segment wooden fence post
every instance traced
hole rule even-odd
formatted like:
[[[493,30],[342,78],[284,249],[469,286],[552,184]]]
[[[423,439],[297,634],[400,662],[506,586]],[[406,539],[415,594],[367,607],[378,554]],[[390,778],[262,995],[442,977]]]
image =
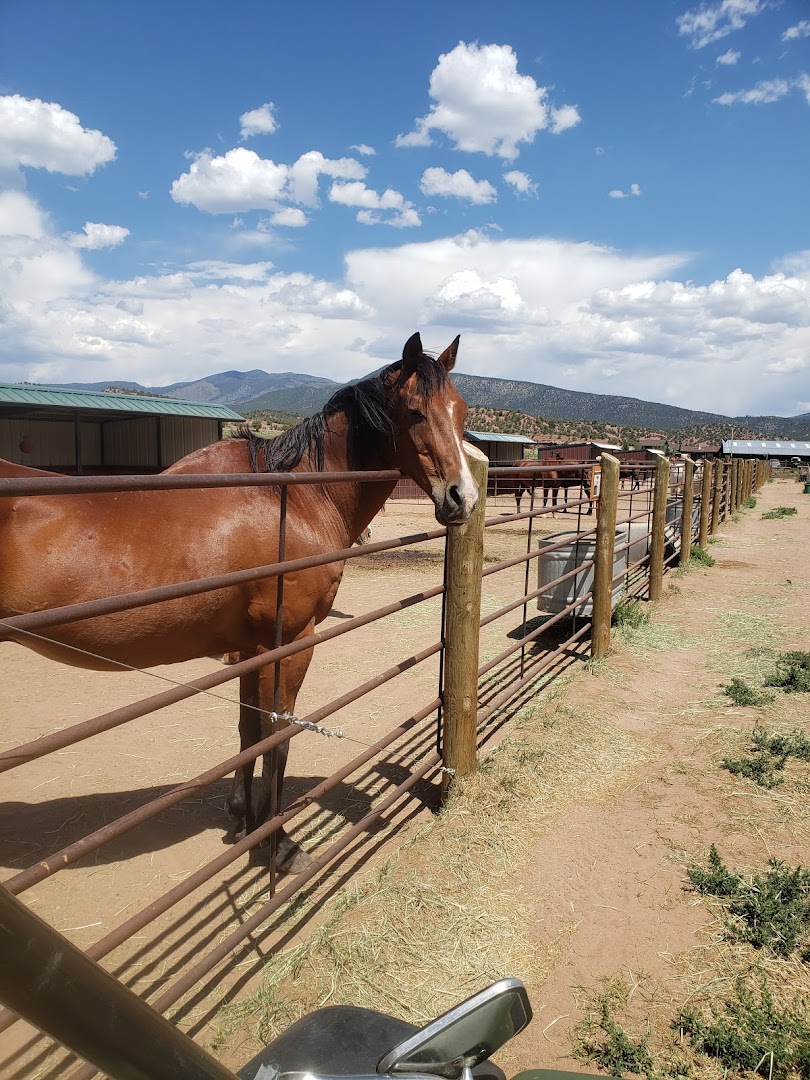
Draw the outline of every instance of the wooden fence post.
[[[679,559],[679,566],[686,566],[690,558],[692,542],[692,520],[694,500],[694,479],[695,461],[687,456],[684,460],[684,481],[682,507],[681,534],[681,543]]]
[[[723,479],[724,463],[722,459],[718,459],[713,463],[714,483],[714,494],[712,507],[710,531],[712,535],[716,534],[719,526]]]
[[[670,462],[668,458],[662,457],[657,460],[654,483],[653,507],[650,546],[649,581],[649,597],[652,602],[660,599],[663,589],[664,553],[664,545],[666,518],[670,473]]]
[[[475,509],[466,523],[448,529],[447,552],[443,710],[443,733],[442,742],[444,767],[454,772],[442,774],[442,792],[446,795],[452,778],[475,772],[477,757],[477,724],[480,617],[488,459],[480,450],[465,442],[464,447],[472,474],[479,488],[479,498]]]
[[[616,526],[620,463],[618,459],[607,453],[602,453],[599,458],[601,465],[601,482],[598,506],[592,603],[591,654],[595,659],[604,656],[609,652],[616,539]]]
[[[702,467],[700,514],[698,545],[705,549],[708,542],[709,514],[712,490],[713,470],[713,462],[705,458]]]

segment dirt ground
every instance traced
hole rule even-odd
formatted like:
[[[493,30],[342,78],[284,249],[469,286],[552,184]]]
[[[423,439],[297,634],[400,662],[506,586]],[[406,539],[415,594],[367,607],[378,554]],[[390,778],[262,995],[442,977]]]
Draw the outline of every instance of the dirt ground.
[[[609,660],[577,675],[564,689],[577,708],[597,715],[636,748],[634,767],[604,765],[605,781],[597,798],[583,781],[581,797],[550,817],[522,822],[527,853],[515,878],[502,881],[500,888],[531,897],[521,931],[547,960],[540,968],[515,971],[529,983],[536,1021],[501,1057],[505,1068],[582,1068],[571,1059],[571,1035],[586,996],[618,973],[639,989],[634,1001],[648,1016],[663,1016],[683,986],[683,957],[710,947],[712,913],[683,888],[685,863],[716,843],[730,866],[759,868],[771,857],[805,863],[810,842],[810,783],[804,816],[785,810],[774,796],[717,769],[723,750],[741,732],[751,732],[757,709],[733,709],[717,688],[740,668],[742,654],[752,647],[808,649],[810,501],[793,482],[780,480],[763,488],[757,508],[721,528],[715,568],[667,577],[666,595],[654,614],[664,647],[645,642],[618,644]],[[0,862],[4,877],[235,752],[235,686],[224,690],[129,724],[125,733],[111,732],[5,775],[0,816]],[[83,948],[222,850],[224,781],[204,797],[180,806],[27,893],[26,902]],[[7,720],[3,749],[163,688],[147,673],[105,675],[54,665],[13,644],[0,648],[0,707]],[[239,862],[224,870],[197,899],[162,919],[108,964],[140,992],[155,992],[235,925],[263,891],[262,869]],[[321,646],[299,700],[298,715],[436,640],[440,602],[439,597],[387,619],[385,634],[372,627]],[[340,728],[357,743],[301,735],[292,745],[288,797],[298,794],[435,695],[436,663],[433,658],[325,723]],[[368,556],[350,563],[328,626],[441,581],[441,541],[432,541],[415,550]],[[371,765],[305,818],[294,834],[310,849],[319,849],[336,835],[328,810],[351,824],[433,748],[430,723],[418,728],[393,765]],[[64,1075],[64,1063],[19,1024],[0,1037],[0,1074],[5,1080]],[[349,854],[340,881],[326,884],[328,896],[352,873],[366,874],[424,818],[430,794],[417,791],[381,835]],[[256,985],[256,954],[303,940],[311,929],[306,910],[242,953],[223,977],[220,995]],[[428,504],[392,505],[373,525],[373,540],[435,527]],[[523,588],[523,569],[485,578],[483,611],[493,611]],[[490,564],[526,548],[522,528],[506,526],[491,530],[486,554]],[[520,610],[483,635],[483,658],[503,650],[520,623]],[[200,661],[156,673],[186,681],[216,667],[215,661]],[[783,719],[810,731],[808,703],[796,695]],[[760,510],[781,504],[799,508],[794,518],[763,522]],[[246,1042],[224,1055],[232,1066],[250,1055]],[[541,532],[560,531],[568,521],[545,522]]]

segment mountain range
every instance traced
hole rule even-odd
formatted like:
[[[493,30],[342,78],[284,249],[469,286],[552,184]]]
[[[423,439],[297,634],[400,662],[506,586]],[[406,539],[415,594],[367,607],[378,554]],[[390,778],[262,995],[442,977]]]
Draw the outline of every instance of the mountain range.
[[[514,410],[545,418],[601,422],[626,427],[671,431],[702,425],[733,426],[765,436],[810,439],[810,412],[791,418],[772,416],[732,417],[627,397],[566,390],[546,384],[454,373],[453,381],[469,405]],[[115,388],[212,404],[228,404],[244,414],[269,410],[308,416],[317,411],[342,384],[323,378],[295,372],[271,373],[255,369],[247,372],[226,371],[197,380],[150,387],[133,382],[60,384],[71,389],[101,390]]]

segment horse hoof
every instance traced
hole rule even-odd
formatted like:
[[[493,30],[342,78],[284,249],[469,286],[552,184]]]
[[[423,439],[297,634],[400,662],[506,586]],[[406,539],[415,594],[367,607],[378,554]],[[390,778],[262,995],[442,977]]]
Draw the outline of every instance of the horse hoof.
[[[291,844],[288,850],[279,849],[277,860],[277,869],[281,872],[295,876],[308,871],[314,864],[314,859],[297,845]]]

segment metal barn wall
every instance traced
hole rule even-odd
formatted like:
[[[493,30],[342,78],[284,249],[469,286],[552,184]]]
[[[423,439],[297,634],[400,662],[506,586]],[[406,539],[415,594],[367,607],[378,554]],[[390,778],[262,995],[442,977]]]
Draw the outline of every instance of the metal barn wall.
[[[0,457],[18,464],[46,469],[51,468],[75,467],[75,437],[73,420],[49,421],[11,418],[0,420]],[[81,422],[82,459],[85,465],[97,465],[100,461],[100,433],[97,423]],[[32,444],[32,451],[24,455],[18,447],[24,435],[28,436]]]
[[[219,439],[219,420],[209,418],[173,416],[153,416],[116,419],[82,420],[81,425],[81,454],[83,467],[90,470],[106,467],[118,470],[139,469],[160,470],[195,450]],[[73,419],[60,420],[0,419],[0,457],[15,463],[43,469],[75,469],[75,433]],[[30,453],[23,453],[19,447],[25,435],[33,445]],[[158,422],[160,426],[160,460],[158,460]]]
[[[594,461],[599,451],[594,449],[592,443],[583,443],[569,446],[562,445],[539,448],[538,453],[538,459],[545,464],[558,460],[584,462]]]
[[[511,462],[522,459],[530,448],[519,443],[512,443],[500,441],[479,442],[475,444],[487,457],[491,463],[497,462],[502,465],[506,465]]]
[[[160,468],[165,468],[195,450],[219,440],[219,422],[215,419],[192,417],[164,416],[160,418],[161,430],[162,459],[160,463]]]
[[[156,417],[140,417],[138,418],[105,421],[103,431],[104,465],[115,468],[143,467],[157,470],[160,466],[158,455],[158,434]]]

